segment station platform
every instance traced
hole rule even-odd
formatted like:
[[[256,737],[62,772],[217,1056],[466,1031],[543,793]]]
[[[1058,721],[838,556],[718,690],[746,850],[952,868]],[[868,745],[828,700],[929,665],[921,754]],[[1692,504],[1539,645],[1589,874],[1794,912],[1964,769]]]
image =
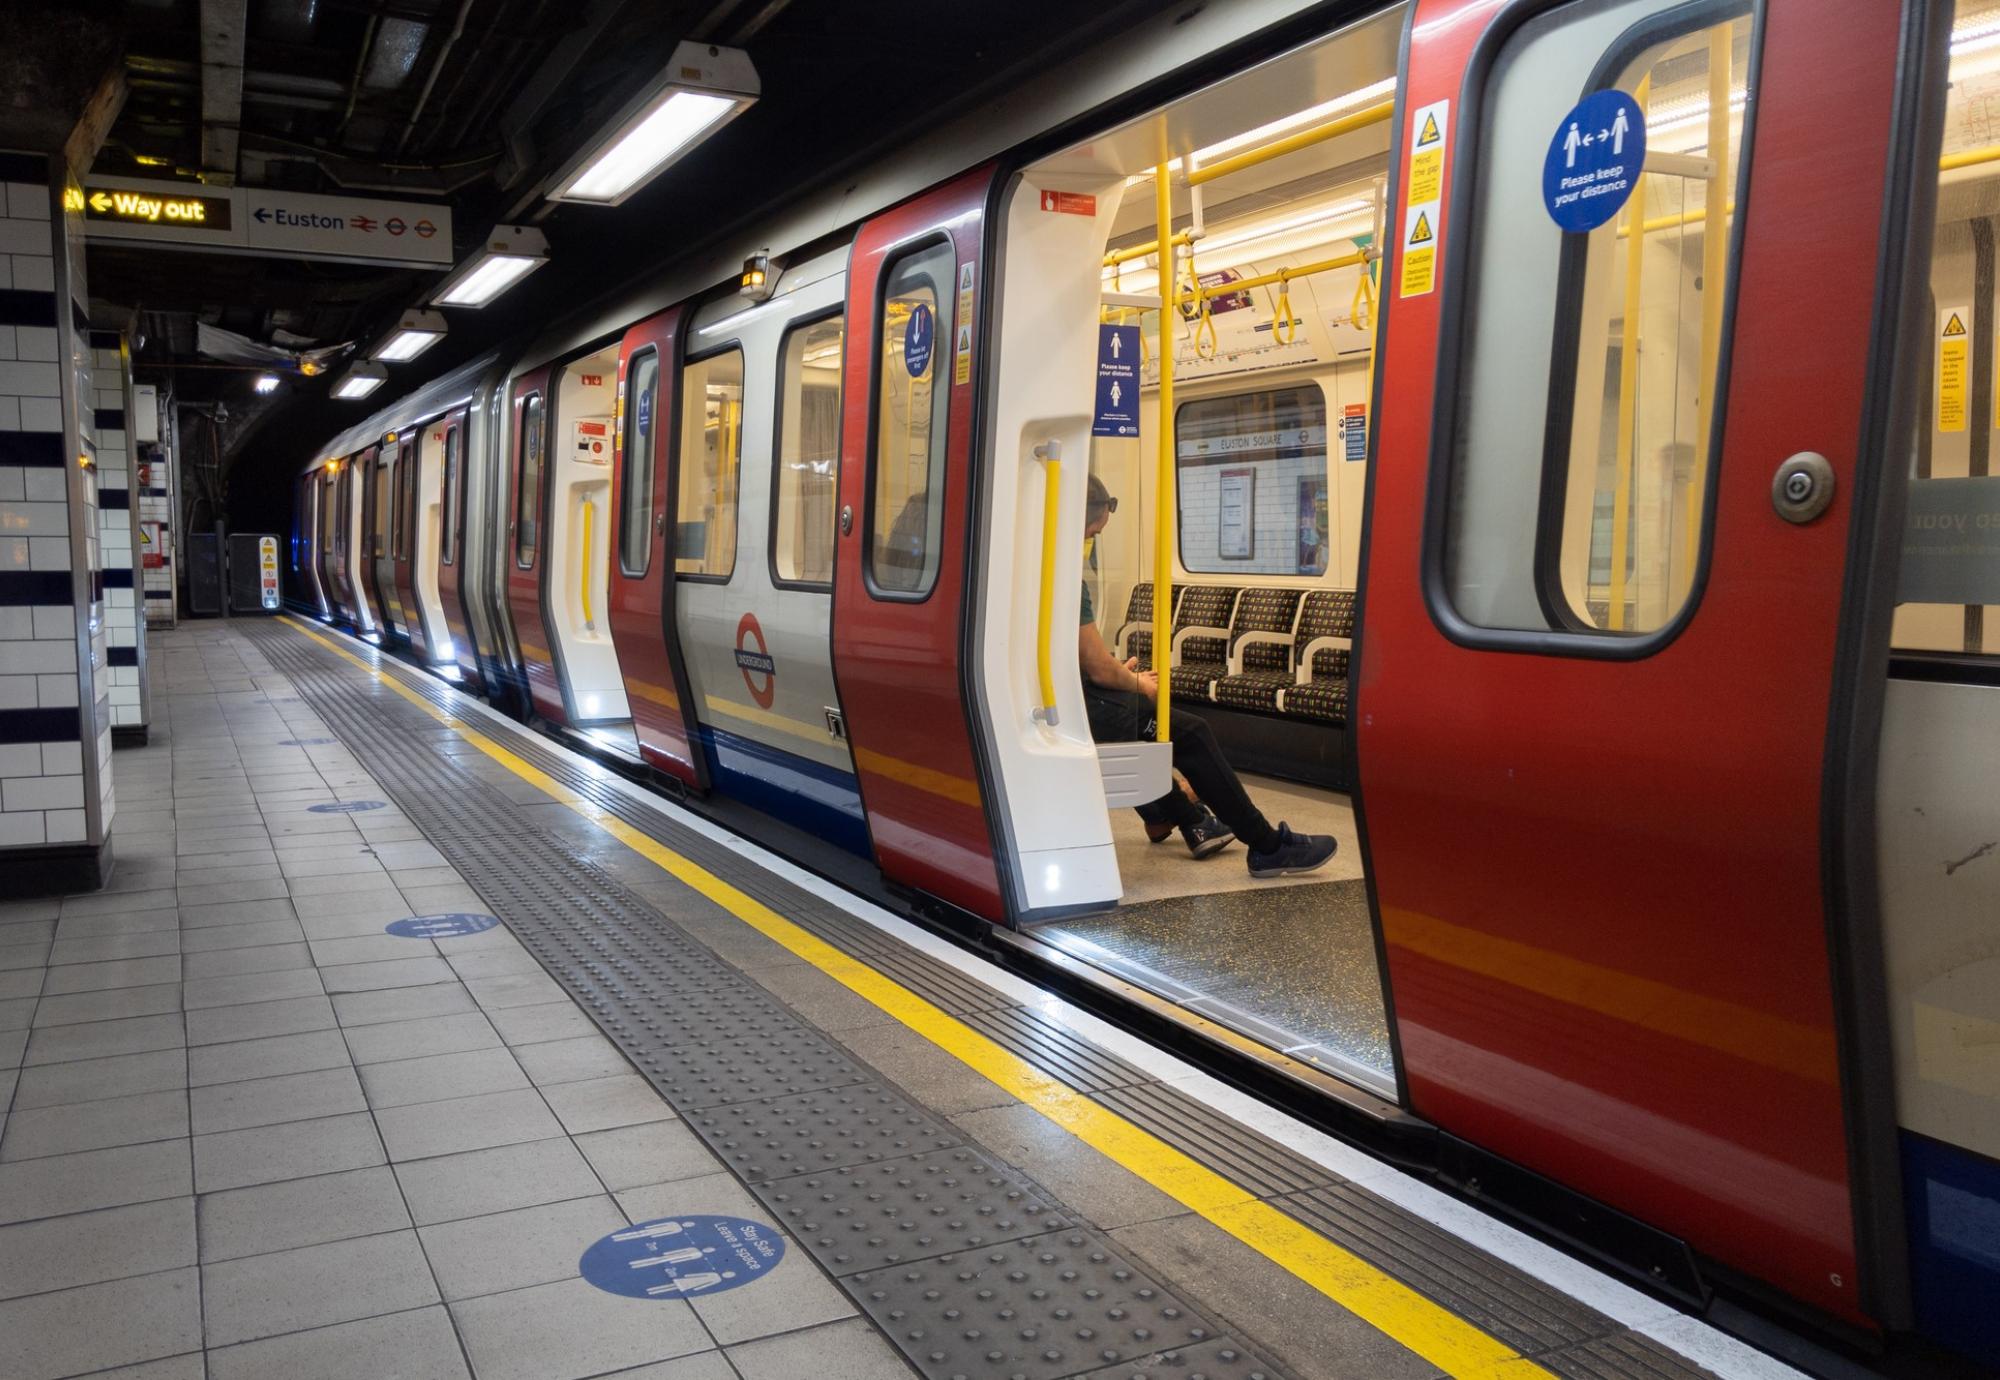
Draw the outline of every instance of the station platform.
[[[1796,1372],[863,903],[339,633],[286,620],[189,625],[156,638],[152,744],[117,754],[114,885],[101,893],[0,904],[0,1374],[25,1380],[92,1374],[159,1380],[401,1376],[526,1380],[619,1375],[664,1380],[973,1380],[1281,1380],[1780,1378]]]

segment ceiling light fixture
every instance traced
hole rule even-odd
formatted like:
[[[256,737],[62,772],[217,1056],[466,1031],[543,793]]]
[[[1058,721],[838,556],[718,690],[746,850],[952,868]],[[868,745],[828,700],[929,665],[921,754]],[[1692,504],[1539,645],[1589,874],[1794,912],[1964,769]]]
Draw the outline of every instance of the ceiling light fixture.
[[[490,233],[480,250],[453,270],[431,300],[437,306],[484,307],[525,276],[548,261],[548,241],[538,229],[525,226],[498,226]]]
[[[443,338],[447,330],[446,320],[440,312],[423,310],[404,311],[396,326],[377,343],[370,352],[371,358],[385,362],[400,363],[413,359]]]
[[[547,199],[617,206],[685,153],[754,103],[760,94],[760,82],[748,55],[740,49],[685,42],[678,44],[666,68],[650,82],[555,176]]]
[[[377,363],[364,362],[356,364],[335,383],[332,392],[334,398],[344,400],[357,400],[366,398],[388,380],[387,368]]]
[[[267,395],[276,391],[281,381],[274,374],[263,374],[256,379],[254,385],[255,392],[261,395]]]

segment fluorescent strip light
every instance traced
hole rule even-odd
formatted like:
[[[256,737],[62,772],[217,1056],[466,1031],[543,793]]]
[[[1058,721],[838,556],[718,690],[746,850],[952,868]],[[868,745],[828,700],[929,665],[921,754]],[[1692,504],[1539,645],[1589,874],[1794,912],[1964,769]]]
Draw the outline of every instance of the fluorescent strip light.
[[[332,392],[334,398],[342,400],[358,400],[368,396],[387,381],[387,370],[378,364],[362,363],[356,365],[335,383]]]
[[[276,391],[279,386],[280,381],[276,375],[265,374],[258,377],[255,381],[254,387],[256,392],[261,395],[267,395]]]
[[[492,255],[458,283],[434,299],[439,305],[476,307],[485,305],[543,262],[539,259],[512,255]]]
[[[387,362],[405,362],[416,357],[443,338],[447,330],[445,318],[438,312],[413,310],[404,312],[395,327],[374,346],[369,355],[376,360]]]
[[[636,96],[554,179],[548,199],[617,206],[690,149],[756,101],[761,89],[753,66],[743,50],[684,42],[678,45],[662,74]]]

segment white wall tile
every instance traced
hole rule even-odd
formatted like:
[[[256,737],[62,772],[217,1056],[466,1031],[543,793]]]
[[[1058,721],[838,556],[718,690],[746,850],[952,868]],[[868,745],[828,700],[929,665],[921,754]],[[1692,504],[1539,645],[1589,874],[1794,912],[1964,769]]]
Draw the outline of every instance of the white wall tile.
[[[73,675],[76,668],[76,650],[73,642],[54,641],[9,642],[5,655],[4,669],[11,675],[42,674],[63,672]]]
[[[15,359],[23,361],[59,361],[59,333],[54,326],[24,326],[15,327]]]
[[[83,769],[82,756],[82,747],[80,743],[57,742],[41,744],[42,775],[49,776],[80,775]]]
[[[11,218],[0,220],[0,252],[24,255],[49,252],[52,246],[50,230],[45,217],[43,223]]]
[[[59,398],[61,390],[59,369],[54,362],[0,361],[0,393],[23,397]]]
[[[62,428],[62,412],[59,399],[51,397],[21,397],[16,400],[19,411],[18,430],[41,432],[60,432]]]
[[[38,253],[16,253],[11,255],[13,286],[16,290],[53,292],[54,288],[53,257],[45,251]]]
[[[34,610],[26,606],[0,606],[0,642],[31,639],[34,635]]]
[[[23,470],[23,487],[22,500],[31,503],[43,503],[66,504],[68,500],[68,472],[66,468],[37,467]]]
[[[71,569],[70,544],[66,537],[30,537],[29,568],[33,570],[66,570]]]
[[[46,814],[47,843],[52,844],[86,842],[87,815],[81,808],[72,810],[54,810]],[[107,829],[110,822],[107,816]]]
[[[63,708],[78,707],[80,703],[78,678],[75,673],[40,675],[35,677],[38,687],[38,706],[42,708]],[[38,644],[12,644],[17,647]]]
[[[39,809],[80,809],[83,805],[83,778],[79,776],[10,778],[0,781],[0,806],[9,811]]]
[[[0,745],[0,778],[41,775],[41,747],[33,743]]]
[[[21,431],[19,405],[18,400],[11,397],[0,397],[0,431]]]
[[[14,535],[24,535],[31,538],[44,537],[62,538],[69,531],[69,513],[67,503],[60,500],[52,501],[26,501],[9,504],[0,518],[0,529]],[[36,471],[39,475],[48,471]]]
[[[72,606],[36,606],[32,611],[33,637],[45,639],[73,639],[75,635],[75,615]]]
[[[6,216],[18,219],[47,222],[50,214],[50,193],[47,185],[11,181],[3,184],[5,192],[4,203]]]
[[[30,539],[23,537],[10,537],[0,536],[0,570],[15,571],[31,569],[30,554],[31,550]]]
[[[36,678],[32,675],[0,674],[0,710],[34,708],[38,706]]]
[[[46,843],[44,815],[41,811],[28,811],[16,814],[0,813],[0,847],[39,845]]]
[[[26,469],[18,466],[0,466],[0,503],[4,503],[23,500],[26,495]]]

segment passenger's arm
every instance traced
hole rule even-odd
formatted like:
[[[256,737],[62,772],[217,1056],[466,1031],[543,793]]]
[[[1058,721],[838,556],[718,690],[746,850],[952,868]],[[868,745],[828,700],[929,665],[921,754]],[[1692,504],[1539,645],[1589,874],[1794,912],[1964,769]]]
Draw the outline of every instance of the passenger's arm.
[[[1079,665],[1086,683],[1114,691],[1134,691],[1147,694],[1154,693],[1154,678],[1151,673],[1138,673],[1132,664],[1119,661],[1106,646],[1095,622],[1081,624],[1079,632]]]

